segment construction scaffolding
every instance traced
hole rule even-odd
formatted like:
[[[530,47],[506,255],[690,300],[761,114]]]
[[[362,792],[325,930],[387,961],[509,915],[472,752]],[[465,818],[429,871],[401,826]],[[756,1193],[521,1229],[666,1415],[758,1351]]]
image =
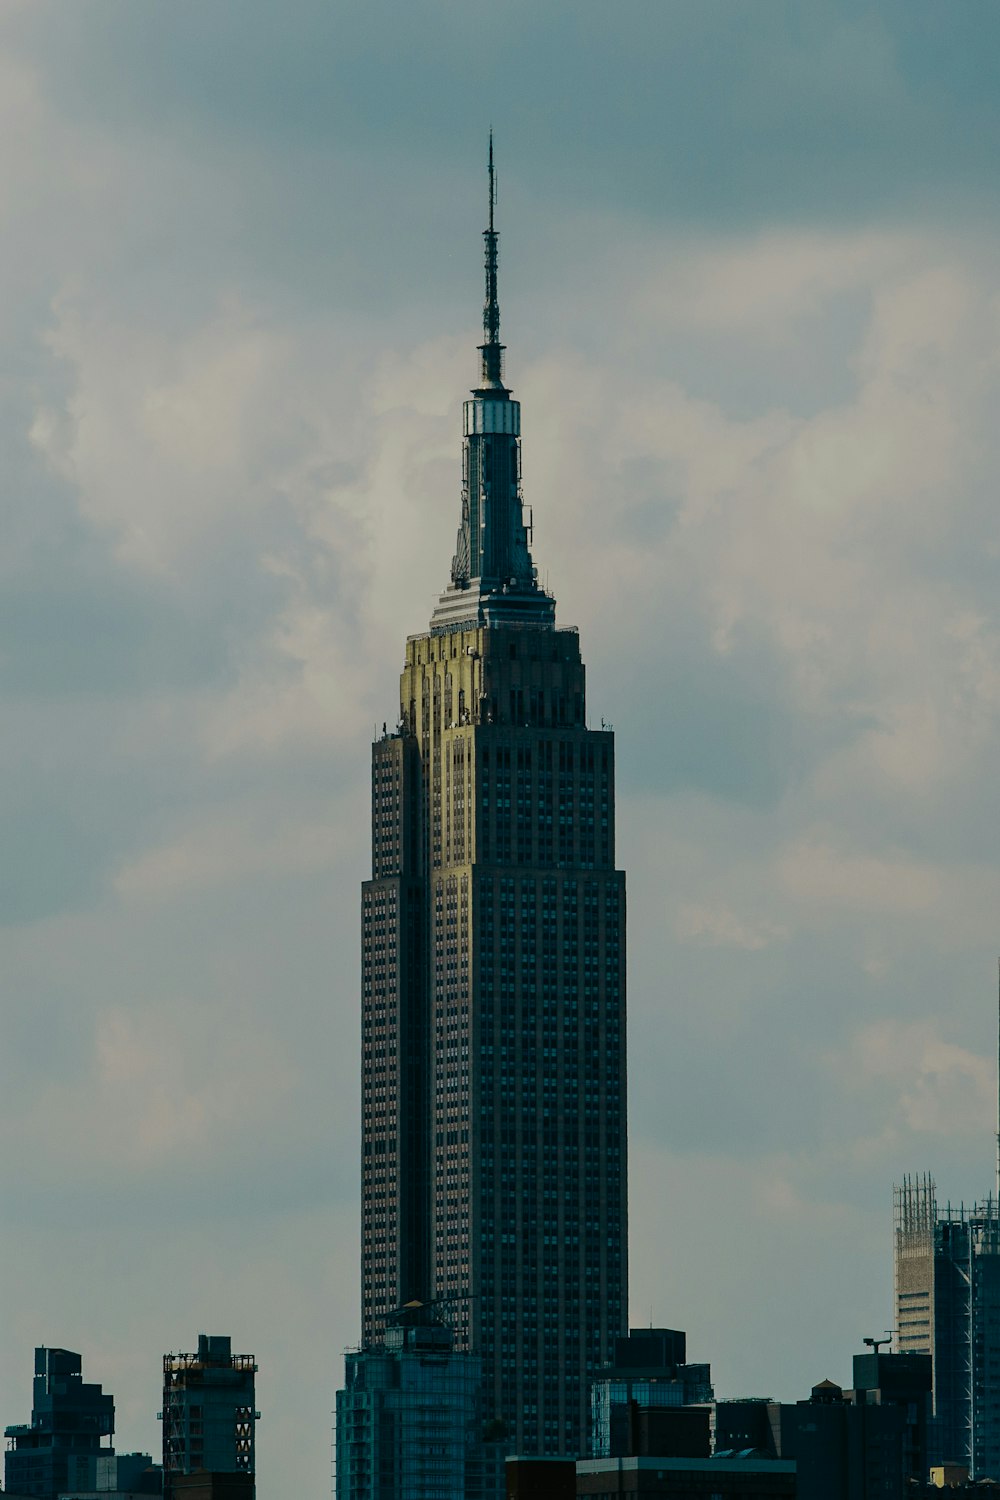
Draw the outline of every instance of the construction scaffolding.
[[[232,1355],[229,1336],[199,1335],[198,1352],[163,1355],[163,1459],[165,1500],[173,1500],[176,1479],[199,1472],[223,1475],[242,1474],[252,1481],[255,1468],[255,1424],[260,1415],[255,1409],[255,1377],[257,1366],[253,1355]]]
[[[967,1465],[976,1479],[1000,1478],[1000,1206],[994,1196],[980,1203],[938,1206],[934,1178],[906,1177],[894,1190],[896,1348],[902,1353],[930,1353],[933,1358],[933,1418],[930,1434],[931,1462]]]

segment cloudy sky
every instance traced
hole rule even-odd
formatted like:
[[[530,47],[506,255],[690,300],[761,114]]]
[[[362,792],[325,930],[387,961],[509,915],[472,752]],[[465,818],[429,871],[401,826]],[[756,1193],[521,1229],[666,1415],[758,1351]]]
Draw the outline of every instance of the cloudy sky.
[[[449,567],[459,500],[460,403],[477,367],[486,128],[498,136],[503,326],[511,385],[523,403],[524,469],[539,562],[588,659],[591,721],[612,720],[618,733],[620,857],[630,884],[632,1318],[687,1328],[692,1357],[711,1360],[719,1393],[800,1397],[818,1378],[849,1379],[849,1355],[891,1322],[891,1184],[907,1171],[933,1170],[943,1196],[970,1199],[993,1186],[996,955],[1000,946],[1000,617],[1000,297],[997,286],[1000,22],[995,0],[618,0],[412,0],[170,0],[3,0],[0,21],[0,435],[4,545],[0,557],[0,758],[3,1192],[0,1422],[28,1419],[33,1345],[69,1345],[118,1400],[119,1446],[158,1450],[159,1355],[220,1331],[258,1358],[260,1494],[328,1494],[331,1411],[343,1347],[357,1340],[358,887],[368,870],[368,749],[374,726],[393,718],[404,635],[422,629]]]

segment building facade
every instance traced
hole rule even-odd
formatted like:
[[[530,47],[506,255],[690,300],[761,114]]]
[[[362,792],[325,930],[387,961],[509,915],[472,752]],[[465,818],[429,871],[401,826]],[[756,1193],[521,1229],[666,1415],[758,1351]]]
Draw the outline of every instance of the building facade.
[[[686,1335],[683,1331],[650,1327],[630,1330],[629,1335],[615,1340],[613,1363],[595,1377],[591,1389],[591,1427],[589,1457],[622,1457],[639,1451],[634,1445],[634,1421],[637,1411],[673,1409],[708,1403],[714,1398],[709,1364],[686,1362]]]
[[[336,1395],[336,1500],[437,1500],[453,1496],[469,1500],[493,1499],[503,1462],[495,1444],[483,1442],[481,1363],[475,1355],[455,1353],[452,1329],[420,1303],[402,1309],[389,1320],[382,1343],[347,1354],[345,1385]]]
[[[792,1461],[796,1474],[796,1494],[804,1500],[906,1500],[927,1476],[926,1413],[930,1392],[930,1362],[922,1357],[883,1354],[854,1358],[855,1389],[846,1391],[827,1379],[814,1386],[809,1399],[792,1404],[745,1400],[717,1402],[715,1409],[715,1458],[739,1458],[753,1453],[762,1458]]]
[[[375,742],[372,765],[372,877],[363,888],[363,1070],[362,1345],[381,1345],[391,1311],[414,1299],[438,1306],[454,1328],[456,1348],[483,1362],[483,1420],[515,1453],[574,1454],[586,1451],[590,1377],[609,1360],[626,1321],[625,879],[615,866],[613,734],[587,725],[585,675],[576,629],[556,628],[554,599],[539,585],[521,493],[520,406],[502,380],[492,152],[481,380],[464,407],[461,520],[451,576],[425,632],[407,640],[397,725]]]
[[[650,1500],[805,1500],[813,1500],[810,1492],[797,1487],[796,1461],[755,1457],[693,1457],[631,1456],[620,1458],[605,1458],[580,1461],[576,1466],[576,1495],[594,1500],[619,1500],[622,1496],[644,1495]],[[841,1500],[846,1491],[837,1491],[837,1500]]]
[[[1000,1211],[996,1198],[968,1208],[948,1206],[940,1213],[932,1177],[907,1177],[894,1191],[895,1249],[894,1257],[896,1322],[899,1351],[932,1355],[933,1411],[929,1440],[931,1463],[968,1466],[974,1479],[1000,1478]]]
[[[31,1423],[6,1427],[5,1489],[16,1495],[52,1500],[61,1493],[86,1486],[96,1460],[114,1456],[109,1441],[114,1431],[114,1400],[100,1385],[83,1383],[81,1355],[72,1351],[41,1346],[35,1352]]]
[[[163,1425],[163,1494],[168,1500],[195,1487],[189,1476],[243,1476],[231,1487],[252,1496],[255,1467],[255,1424],[260,1415],[255,1409],[255,1376],[257,1368],[253,1355],[233,1355],[229,1336],[199,1334],[197,1352],[163,1355],[163,1407],[159,1415]]]
[[[926,1482],[930,1460],[928,1446],[932,1405],[932,1360],[924,1353],[875,1353],[856,1355],[853,1360],[853,1391],[850,1396],[855,1405],[897,1407],[903,1412],[900,1457],[900,1465],[905,1487]]]
[[[74,1489],[60,1496],[60,1500],[133,1500],[134,1496],[159,1495],[162,1491],[162,1471],[158,1465],[153,1465],[152,1455],[141,1453],[117,1454],[110,1453],[88,1458],[85,1468],[79,1465]]]

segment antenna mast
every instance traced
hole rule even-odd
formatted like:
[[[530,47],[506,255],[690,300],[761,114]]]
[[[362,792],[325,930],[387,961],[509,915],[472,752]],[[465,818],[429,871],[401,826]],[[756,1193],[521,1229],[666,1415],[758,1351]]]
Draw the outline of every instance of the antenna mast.
[[[998,959],[998,1006],[997,1055],[997,1132],[996,1136],[997,1152],[995,1192],[996,1212],[1000,1218],[1000,959]]]
[[[499,340],[500,317],[498,298],[498,235],[495,228],[494,213],[496,201],[496,176],[493,151],[493,135],[491,129],[489,139],[488,176],[489,192],[489,206],[488,227],[484,232],[485,252],[486,290],[483,319],[484,342],[480,349],[482,356],[481,389],[504,389],[502,379],[502,346]]]
[[[493,150],[493,134],[491,129],[489,135],[489,160],[488,167],[490,203],[489,208],[489,232],[494,233],[494,209],[496,202],[496,179]]]

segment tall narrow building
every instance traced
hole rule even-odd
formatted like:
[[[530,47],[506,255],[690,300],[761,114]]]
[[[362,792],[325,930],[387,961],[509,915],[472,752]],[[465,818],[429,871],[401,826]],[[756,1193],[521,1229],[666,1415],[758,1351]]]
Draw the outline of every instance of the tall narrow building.
[[[590,1375],[610,1360],[627,1318],[624,875],[615,868],[614,742],[611,730],[587,728],[584,668],[576,629],[555,627],[555,599],[538,583],[521,491],[520,405],[505,384],[499,329],[494,175],[491,141],[484,323],[480,381],[464,405],[461,517],[451,576],[424,632],[407,640],[397,727],[374,743],[372,768],[372,877],[363,887],[363,1116],[362,1347],[379,1348],[391,1313],[414,1299],[434,1305],[454,1329],[455,1345],[483,1362],[483,1429],[518,1454],[574,1454],[586,1451]]]
[[[931,1464],[967,1467],[973,1479],[1000,1478],[1000,969],[998,965],[997,1094],[996,1173],[995,1191],[977,1204],[940,1207],[934,1179],[928,1174],[904,1177],[902,1185],[894,1187],[894,1278],[897,1349],[903,1354],[924,1354],[932,1356],[932,1419],[929,1426],[928,1447]]]
[[[232,1500],[238,1496],[253,1500],[255,1489],[255,1424],[260,1414],[255,1409],[255,1376],[258,1368],[253,1355],[233,1355],[230,1336],[199,1334],[197,1352],[163,1355],[163,1406],[160,1415],[163,1425],[163,1500],[174,1500],[201,1487]]]
[[[934,1180],[928,1176],[904,1178],[902,1186],[894,1188],[895,1247],[894,1267],[897,1346],[901,1353],[932,1355],[933,1413],[929,1434],[930,1463],[967,1466],[975,1479],[1000,1476],[1000,1203],[992,1196],[977,1205],[939,1208]]]

